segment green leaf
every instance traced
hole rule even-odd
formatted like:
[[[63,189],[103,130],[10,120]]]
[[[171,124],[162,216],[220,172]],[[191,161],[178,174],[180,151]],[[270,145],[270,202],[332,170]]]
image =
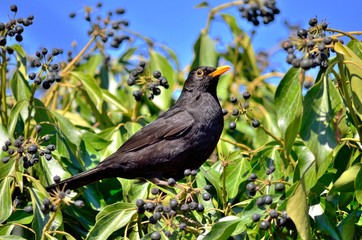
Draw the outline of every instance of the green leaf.
[[[11,79],[10,80],[10,85],[12,92],[14,96],[17,101],[28,99],[30,98],[31,94],[31,90],[28,82],[25,78],[23,74],[19,71],[15,71]]]
[[[347,47],[349,48],[357,55],[362,59],[362,45],[360,41],[356,40],[352,40],[348,42]]]
[[[134,57],[134,52],[139,48],[135,47],[131,47],[127,49],[126,49],[124,53],[119,57],[118,62],[119,63],[122,65],[128,64],[130,62],[128,62],[133,55]]]
[[[346,82],[347,80],[351,83],[352,99],[352,103],[357,115],[362,119],[362,59],[356,54],[348,47],[343,45],[339,42],[336,42],[334,46],[335,51],[343,57],[343,62],[347,69],[347,77]],[[361,47],[361,43],[359,43],[359,50]]]
[[[26,100],[20,100],[22,101],[18,101],[12,109],[9,116],[8,127],[8,135],[10,136],[14,136],[15,129],[18,121],[20,112],[24,109],[28,107],[28,101]]]
[[[95,55],[91,55],[91,57],[83,64],[81,64],[78,68],[77,66],[77,70],[79,73],[81,72],[85,74],[89,74],[89,75],[93,76],[94,74],[98,69],[102,63],[103,61],[103,56],[99,54],[93,54]]]
[[[106,207],[97,215],[96,220],[97,220],[94,226],[90,231],[86,239],[89,240],[96,239],[94,240],[103,239],[107,239],[112,233],[125,226],[130,222],[133,217],[137,212],[136,208],[133,204],[121,203],[115,203]]]
[[[336,191],[347,192],[351,192],[355,190],[355,182],[358,175],[361,170],[362,163],[359,163],[352,166],[342,173],[342,174],[336,181],[333,185],[331,190],[330,191],[331,193]]]
[[[19,209],[17,209],[9,218],[7,222],[9,223],[24,224],[24,225],[29,224],[31,223],[33,219],[33,215],[28,213],[23,210]]]
[[[132,202],[136,202],[137,199],[143,199],[147,198],[148,192],[149,183],[141,184],[137,184],[137,180],[134,180],[119,178],[119,182],[120,181],[122,185],[122,189],[123,199],[127,199],[127,201]]]
[[[202,8],[209,7],[209,3],[206,1],[204,1],[200,3],[193,7],[198,8]]]
[[[63,133],[64,135],[69,141],[77,146],[79,146],[81,141],[81,134],[78,130],[78,129],[73,126],[73,125],[68,119],[64,117],[60,114],[55,111],[52,111],[53,116],[55,117],[59,128],[59,131]]]
[[[149,62],[151,74],[155,70],[159,70],[162,74],[168,81],[170,86],[174,86],[174,81],[176,77],[175,71],[167,58],[151,49],[150,52],[150,62]],[[157,105],[160,109],[165,110],[169,108],[171,104],[171,99],[172,91],[163,88],[160,95],[155,97],[153,101],[154,104]]]
[[[299,78],[301,69],[292,67],[285,75],[279,84],[276,91],[275,95],[274,102],[276,109],[278,120],[278,125],[282,132],[285,139],[286,135],[288,127],[296,120],[303,111],[302,100],[302,95],[301,86]],[[296,138],[297,131],[293,131],[294,136],[292,137],[288,136],[290,142],[294,142],[295,136]]]
[[[12,202],[11,195],[10,186],[13,180],[11,177],[6,177],[5,179],[0,182],[0,193],[1,191],[0,198],[0,223],[2,223],[6,220],[8,219],[12,212]]]
[[[309,90],[305,96],[303,105],[304,109],[301,128],[300,135],[306,145],[314,155],[316,160],[316,168],[319,172],[319,167],[324,164],[331,152],[337,145],[336,135],[335,132],[336,130],[332,119],[341,111],[343,111],[343,103],[341,98],[333,83],[327,79],[326,75],[320,74],[319,76],[320,80]]]
[[[356,215],[356,211],[350,213],[347,217],[343,218],[341,222],[338,224],[338,228],[342,239],[354,239],[355,229]]]
[[[236,227],[240,221],[240,218],[235,216],[230,216],[222,218],[217,223],[213,225],[210,231],[203,239],[204,240],[221,240],[228,239],[233,233]]]
[[[220,198],[222,195],[221,185],[220,178],[220,173],[215,170],[214,168],[210,168],[206,169],[205,166],[201,166],[201,168],[200,169],[205,178],[214,186],[217,192],[217,194]],[[214,167],[216,165],[215,163]]]
[[[331,215],[330,210],[333,206],[330,202],[326,201],[323,197],[320,201],[320,203],[315,205],[311,206],[309,211],[310,215],[314,220],[314,229],[318,229],[332,238],[330,239],[341,240],[341,237],[337,228],[334,218],[335,218],[334,214],[335,210]]]
[[[362,168],[361,168],[358,173],[355,181],[355,187],[356,193],[355,191],[357,201],[361,204],[362,204]]]
[[[10,235],[8,236],[0,236],[0,239],[3,240],[28,240],[19,236],[14,236]]]
[[[289,198],[287,202],[287,205],[286,210],[288,214],[293,221],[298,231],[298,233],[301,238],[301,239],[306,240],[311,239],[310,230],[310,224],[309,220],[307,200],[307,196],[303,182],[298,182],[294,192]]]
[[[240,152],[235,151],[232,156],[228,159],[228,165],[225,169],[225,173],[226,185],[227,195],[229,199],[236,197],[238,193],[240,184],[248,178],[248,174],[251,168],[250,162],[246,159],[244,158],[240,158]]]
[[[229,14],[221,14],[221,16],[225,22],[226,22],[230,29],[232,33],[234,38],[239,37],[240,37],[240,34],[243,33],[243,30],[238,26],[237,21],[235,17]]]
[[[18,71],[25,77],[27,74],[27,68],[26,57],[27,57],[25,52],[22,46],[18,44],[15,44],[10,47],[15,50],[17,54],[16,53],[17,67]]]
[[[202,32],[194,45],[194,56],[195,54],[193,61],[191,65],[191,69],[192,69],[199,66],[211,66],[216,67],[218,62],[218,53],[216,52],[216,48],[215,43],[210,37],[210,36]]]
[[[103,109],[101,108],[103,101],[103,95],[101,91],[101,89],[95,80],[92,75],[79,72],[71,72],[72,75],[80,81],[83,85],[88,95],[98,109]]]
[[[116,107],[117,107],[117,110],[122,112],[126,114],[130,112],[126,107],[121,104],[121,100],[117,97],[111,93],[107,90],[103,89],[101,89],[102,94],[104,101],[105,101],[112,104]]]

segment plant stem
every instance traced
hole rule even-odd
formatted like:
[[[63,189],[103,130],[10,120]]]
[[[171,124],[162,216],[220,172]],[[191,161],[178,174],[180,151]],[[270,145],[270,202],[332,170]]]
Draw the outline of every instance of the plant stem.
[[[0,82],[1,87],[0,94],[1,107],[0,111],[1,119],[2,123],[6,126],[6,124],[8,120],[7,111],[6,92],[6,62],[7,64],[6,57],[6,52],[3,48],[2,50],[2,64],[0,67],[1,74],[0,79],[1,77],[1,84]]]
[[[345,32],[340,30],[328,28],[327,27],[326,31],[335,32],[339,33],[350,38],[352,40],[358,40],[358,39],[354,37],[351,33],[357,34],[353,32]]]
[[[45,236],[46,236],[49,229],[50,229],[51,225],[54,220],[56,216],[56,215],[60,209],[58,207],[54,213],[53,211],[53,213],[48,221],[44,227],[42,231],[42,235],[41,240],[45,240]]]
[[[220,137],[220,140],[231,144],[244,149],[249,152],[253,150],[252,149],[245,145],[244,144],[232,141],[223,137]]]
[[[65,76],[68,74],[71,69],[80,59],[91,45],[95,40],[96,39],[96,35],[92,35],[92,37],[91,38],[83,48],[71,62],[64,68],[60,74],[60,76],[64,77]]]
[[[29,138],[28,137],[31,121],[32,112],[33,110],[33,104],[35,92],[37,88],[38,87],[34,84],[33,83],[32,92],[29,101],[28,111],[28,115],[26,120],[24,134],[25,139]]]
[[[244,1],[236,1],[232,2],[228,2],[220,5],[211,9],[207,18],[206,26],[205,27],[202,31],[203,33],[207,33],[208,32],[210,27],[211,21],[214,17],[216,13],[224,9],[234,6],[240,5],[244,3]]]
[[[284,73],[276,72],[272,72],[262,75],[259,76],[252,81],[251,82],[248,86],[248,90],[251,92],[254,92],[255,88],[264,80],[273,77],[280,77],[280,78],[284,77],[285,74]]]

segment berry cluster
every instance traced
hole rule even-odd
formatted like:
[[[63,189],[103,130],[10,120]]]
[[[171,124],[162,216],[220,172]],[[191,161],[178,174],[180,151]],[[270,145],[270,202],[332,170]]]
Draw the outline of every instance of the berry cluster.
[[[31,65],[30,67],[38,69],[37,73],[31,72],[28,76],[30,80],[33,80],[36,85],[40,85],[42,82],[42,87],[45,89],[49,89],[54,82],[60,82],[63,78],[58,74],[61,69],[60,64],[56,63],[52,63],[52,62],[56,56],[63,53],[63,49],[53,48],[50,53],[47,48],[43,48],[35,53],[36,57],[31,61]]]
[[[47,135],[41,136],[38,135],[42,129],[41,125],[36,125],[35,130],[36,128],[37,135],[34,139],[30,138],[25,140],[23,136],[20,136],[13,142],[10,140],[5,141],[5,143],[2,147],[3,152],[7,152],[8,155],[2,158],[2,162],[5,164],[11,159],[21,159],[23,163],[23,167],[26,169],[30,167],[39,162],[39,157],[43,157],[49,162],[52,158],[52,152],[56,148],[54,144],[49,144],[45,147],[40,145],[46,142],[51,138]]]
[[[238,99],[237,98],[232,96],[230,99],[230,102],[235,106],[232,110],[231,114],[235,117],[235,120],[230,122],[229,125],[229,129],[231,130],[235,130],[237,125],[236,126],[236,121],[237,121],[240,115],[245,115],[248,108],[249,108],[249,104],[248,99],[250,99],[251,95],[250,92],[246,91],[242,94],[244,100],[244,104],[239,103]],[[260,121],[258,120],[253,118],[251,122],[253,127],[257,129],[260,125]],[[223,110],[224,115],[228,114],[228,110],[224,109]]]
[[[123,41],[130,40],[130,37],[121,33],[121,30],[129,25],[129,21],[122,19],[113,20],[113,16],[118,15],[118,16],[123,15],[126,11],[122,8],[118,8],[114,11],[108,11],[107,16],[105,17],[99,16],[95,16],[93,13],[95,12],[93,7],[86,6],[84,10],[85,13],[83,18],[91,24],[91,28],[88,32],[89,35],[93,35],[97,36],[97,47],[102,46],[101,52],[104,52],[104,44],[110,41],[110,46],[113,48],[119,48]],[[100,2],[101,3],[97,3],[95,9],[100,8],[104,5]],[[76,13],[73,12],[69,15],[71,19],[76,17]]]
[[[282,45],[283,49],[288,53],[286,60],[286,62],[292,65],[297,68],[301,67],[302,69],[307,70],[319,66],[322,68],[328,68],[328,60],[331,51],[334,51],[333,47],[333,43],[338,39],[326,36],[326,32],[328,25],[325,21],[318,22],[318,18],[311,18],[309,21],[310,28],[306,29],[298,29],[295,36],[292,37],[288,40],[283,42]],[[301,52],[300,53],[301,57],[298,57],[297,51]]]
[[[272,175],[275,170],[275,166],[271,165],[266,171],[266,175],[268,176],[268,179],[259,179],[256,173],[252,173],[250,174],[246,188],[247,191],[250,196],[256,196],[257,192],[261,193],[257,197],[255,202],[258,208],[265,210],[263,214],[258,213],[252,214],[252,222],[260,222],[259,225],[260,229],[265,230],[270,229],[272,222],[276,226],[280,228],[286,227],[290,230],[294,229],[294,225],[292,221],[285,211],[280,212],[275,209],[278,203],[275,203],[273,198],[274,196],[283,195],[285,191],[285,181],[283,180],[271,181]],[[274,185],[274,192],[276,195],[267,194],[272,190],[270,185]]]
[[[139,198],[136,202],[139,217],[148,219],[148,223],[153,225],[153,228],[157,228],[157,223],[161,220],[167,227],[163,229],[164,233],[167,237],[171,237],[176,230],[188,232],[189,228],[198,227],[200,224],[192,217],[192,213],[196,212],[200,213],[204,212],[205,208],[201,202],[196,200],[200,197],[205,201],[209,201],[211,199],[211,195],[206,191],[210,189],[209,184],[203,189],[194,188],[193,185],[195,181],[194,177],[197,175],[197,170],[186,169],[184,172],[187,180],[185,184],[178,183],[172,178],[168,179],[166,185],[181,189],[181,191],[175,196],[169,198],[166,193],[155,187],[150,190],[153,197],[145,200]],[[150,238],[156,240],[161,238],[161,233],[157,230],[151,234]]]
[[[35,16],[31,15],[26,18],[19,18],[15,19],[16,14],[18,11],[18,7],[14,4],[10,6],[10,10],[14,13],[13,18],[12,18],[7,22],[6,23],[0,22],[0,46],[5,46],[7,43],[7,37],[14,37],[15,35],[15,40],[18,42],[22,42],[23,38],[22,34],[24,31],[24,27],[28,27],[29,26],[33,23],[34,17]],[[7,50],[11,53],[13,51],[11,50]]]
[[[127,81],[128,86],[132,86],[136,84],[140,86],[140,89],[135,90],[133,91],[133,95],[136,101],[141,101],[144,94],[147,94],[147,99],[151,100],[156,96],[161,94],[161,91],[160,86],[168,90],[169,86],[167,79],[163,77],[161,72],[157,70],[153,71],[152,77],[149,73],[145,74],[144,75],[146,63],[144,62],[140,62],[138,66],[135,70],[131,71],[130,75]]]
[[[241,14],[241,17],[246,19],[250,22],[255,26],[259,26],[260,22],[267,24],[275,20],[275,15],[280,13],[280,9],[276,7],[276,1],[274,0],[265,0],[261,1],[251,0],[244,0],[244,4],[238,8]]]
[[[62,203],[64,203],[67,205],[73,204],[78,207],[84,207],[84,203],[83,200],[79,200],[73,201],[72,198],[76,195],[71,190],[67,190],[63,189],[61,190],[57,189],[57,191],[52,192],[50,197],[48,198],[44,198],[40,207],[40,211],[41,210],[43,214],[47,214],[50,212],[54,212],[59,208]],[[32,205],[24,206],[24,210],[28,213],[33,213],[33,209]],[[61,179],[60,178],[60,177],[55,175],[53,179],[55,183],[59,183]]]

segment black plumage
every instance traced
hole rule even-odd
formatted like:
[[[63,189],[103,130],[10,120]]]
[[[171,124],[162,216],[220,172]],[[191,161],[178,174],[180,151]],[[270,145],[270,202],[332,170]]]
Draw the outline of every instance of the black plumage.
[[[201,166],[207,159],[215,148],[221,134],[223,127],[223,115],[221,107],[218,100],[216,90],[218,82],[219,76],[228,70],[229,66],[223,66],[218,68],[202,66],[194,69],[190,72],[186,81],[180,96],[176,103],[168,110],[160,115],[156,120],[145,126],[131,137],[114,153],[105,159],[98,165],[94,168],[71,177],[59,183],[48,186],[47,189],[50,190],[57,186],[62,187],[66,183],[66,189],[74,189],[97,181],[106,178],[118,177],[132,179],[138,178],[153,179],[166,179],[171,177],[177,180],[182,178],[185,169],[195,169]]]

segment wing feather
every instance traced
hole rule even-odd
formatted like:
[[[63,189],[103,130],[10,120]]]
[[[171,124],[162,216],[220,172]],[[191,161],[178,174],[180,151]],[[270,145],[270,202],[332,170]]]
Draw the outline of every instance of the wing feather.
[[[153,122],[147,125],[140,130],[131,137],[120,147],[119,152],[131,152],[154,144],[160,141],[170,139],[181,136],[187,132],[195,123],[194,118],[186,111],[178,111],[171,115],[169,114],[164,115]]]

